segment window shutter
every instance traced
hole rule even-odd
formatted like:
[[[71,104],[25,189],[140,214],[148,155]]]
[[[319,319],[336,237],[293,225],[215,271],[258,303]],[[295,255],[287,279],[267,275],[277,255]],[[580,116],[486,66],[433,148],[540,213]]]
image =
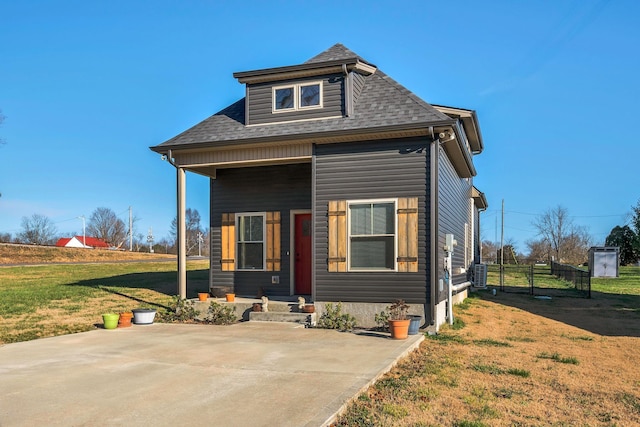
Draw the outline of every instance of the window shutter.
[[[235,271],[235,213],[222,213],[221,238],[221,271]]]
[[[266,216],[267,234],[267,252],[266,267],[267,271],[280,271],[281,265],[281,257],[280,259],[281,249],[280,239],[281,231],[281,216],[279,211],[274,212],[267,212]]]
[[[328,207],[328,272],[346,272],[347,233],[346,226],[346,201],[342,200],[340,201],[330,201]]]
[[[397,215],[398,217],[398,272],[418,272],[418,198],[399,198]]]

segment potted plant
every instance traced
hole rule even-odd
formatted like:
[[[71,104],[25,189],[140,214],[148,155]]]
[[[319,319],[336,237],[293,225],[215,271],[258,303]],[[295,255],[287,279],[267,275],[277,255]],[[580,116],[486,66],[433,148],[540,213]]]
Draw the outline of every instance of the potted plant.
[[[127,311],[125,312],[120,312],[119,317],[118,324],[118,328],[130,327],[132,324],[133,313],[131,311]]]
[[[132,310],[133,314],[133,323],[137,325],[145,325],[152,324],[154,320],[156,313],[156,309],[146,308],[138,308]]]
[[[106,329],[114,329],[116,328],[118,324],[119,316],[117,313],[107,313],[102,315],[103,319],[104,327]]]
[[[388,307],[389,317],[388,324],[389,322],[389,329],[391,334],[391,338],[396,339],[406,339],[408,336],[408,331],[410,323],[410,319],[407,316],[407,312],[409,307],[404,300],[400,299],[394,302],[393,304]]]

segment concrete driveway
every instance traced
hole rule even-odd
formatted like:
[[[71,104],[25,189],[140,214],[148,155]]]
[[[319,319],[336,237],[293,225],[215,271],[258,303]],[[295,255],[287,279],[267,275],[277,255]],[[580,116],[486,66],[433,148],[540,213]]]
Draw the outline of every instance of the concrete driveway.
[[[354,334],[318,329],[308,329],[292,324],[268,322],[249,322],[228,326],[169,324],[137,325],[125,329],[101,330],[0,346],[0,427],[41,425],[56,426],[182,425],[203,426],[320,426],[329,424],[344,405],[383,373],[389,370],[397,360],[419,345],[423,335],[416,335],[401,341],[370,333]]]

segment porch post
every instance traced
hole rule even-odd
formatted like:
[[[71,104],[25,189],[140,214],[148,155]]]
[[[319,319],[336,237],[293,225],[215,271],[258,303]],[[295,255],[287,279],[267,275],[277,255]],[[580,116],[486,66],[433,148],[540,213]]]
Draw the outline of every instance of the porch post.
[[[177,258],[178,280],[178,286],[177,293],[181,299],[186,299],[186,223],[185,219],[186,201],[186,179],[185,170],[180,167],[176,167],[177,175]]]

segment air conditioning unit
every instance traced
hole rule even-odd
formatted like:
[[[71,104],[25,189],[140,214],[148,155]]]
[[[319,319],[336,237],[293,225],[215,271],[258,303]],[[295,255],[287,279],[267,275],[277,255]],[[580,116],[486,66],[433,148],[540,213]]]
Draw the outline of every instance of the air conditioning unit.
[[[487,284],[487,264],[475,264],[474,271],[474,282],[473,286],[476,288],[486,288]]]

